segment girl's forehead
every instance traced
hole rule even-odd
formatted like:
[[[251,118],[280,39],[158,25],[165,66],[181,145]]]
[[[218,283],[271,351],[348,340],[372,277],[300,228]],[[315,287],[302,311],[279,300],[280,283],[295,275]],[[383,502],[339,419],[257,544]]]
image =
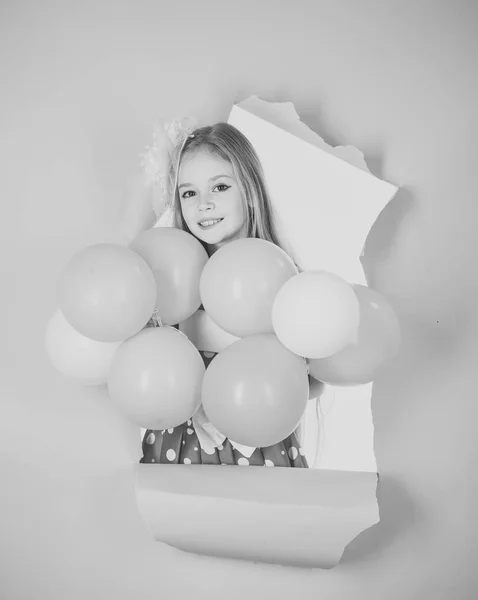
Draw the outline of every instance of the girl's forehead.
[[[233,169],[231,163],[209,152],[203,151],[197,151],[183,157],[180,164],[179,173],[180,177],[188,175],[195,175],[201,177],[210,177],[214,175],[224,174],[233,175]]]

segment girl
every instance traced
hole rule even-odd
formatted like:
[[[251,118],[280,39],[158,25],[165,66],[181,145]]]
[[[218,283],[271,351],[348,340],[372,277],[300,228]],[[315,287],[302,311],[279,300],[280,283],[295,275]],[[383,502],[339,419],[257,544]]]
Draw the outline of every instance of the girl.
[[[193,130],[179,145],[171,161],[169,177],[170,188],[165,195],[171,197],[174,214],[174,226],[188,232],[199,240],[210,256],[225,244],[243,237],[261,238],[281,247],[275,226],[270,198],[264,180],[263,170],[257,155],[249,140],[236,128],[225,122]],[[297,430],[280,443],[264,448],[246,447],[226,438],[209,423],[201,407],[194,416],[182,425],[163,431],[147,430],[144,436],[142,463],[251,465],[264,466],[309,467],[297,437]],[[155,219],[150,206],[143,202],[142,212],[136,212],[135,220],[130,218],[129,236],[153,225]],[[216,354],[201,352],[206,368]],[[164,212],[164,202],[159,212]]]

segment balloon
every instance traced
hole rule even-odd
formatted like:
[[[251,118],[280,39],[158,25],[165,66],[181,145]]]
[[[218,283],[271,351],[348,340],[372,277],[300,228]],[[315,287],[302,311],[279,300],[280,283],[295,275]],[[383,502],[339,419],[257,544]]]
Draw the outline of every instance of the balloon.
[[[278,292],[273,305],[272,316],[274,331],[281,342],[290,350],[300,356],[311,358],[322,358],[338,352],[352,341],[359,323],[359,303],[352,286],[336,275],[322,271],[305,271],[288,280]]]
[[[222,351],[240,338],[232,335],[217,326],[205,310],[200,309],[193,314],[189,319],[179,324],[179,328],[190,340],[198,350],[213,352],[217,353]]]
[[[170,325],[175,325],[188,318],[198,309],[201,304],[199,289],[199,282],[202,271],[209,257],[204,247],[194,236],[182,230],[171,227],[157,227],[142,233],[132,241],[129,247],[143,257],[151,269],[155,277],[157,294],[156,307],[163,324]]]
[[[153,430],[173,428],[183,423],[193,415],[200,406],[200,393],[202,380],[205,370],[204,362],[198,351],[185,335],[171,327],[145,328],[133,337],[127,340],[118,348],[111,365],[108,380],[108,390],[111,398],[127,418],[144,428]]]
[[[143,258],[131,250],[118,244],[102,243],[85,248],[76,253],[70,260],[61,274],[58,286],[58,295],[59,307],[67,321],[80,333],[94,340],[105,342],[121,341],[135,334],[143,328],[150,318],[154,310],[156,298],[155,280],[153,274]]]
[[[290,435],[298,425],[304,413],[308,399],[309,385],[305,361],[285,348],[274,334],[261,334],[240,339],[217,355],[207,368],[202,385],[202,400],[203,408],[209,420],[223,435],[238,443],[255,447],[266,447],[281,441]]]
[[[86,385],[101,385],[106,383],[108,373],[113,357],[121,342],[99,342],[86,337],[74,329],[66,320],[58,308],[48,323],[45,334],[45,345],[46,351],[54,367],[64,375]]]
[[[205,266],[200,281],[200,294],[203,305],[208,314],[219,327],[233,335],[239,337],[264,333],[273,333],[271,314],[273,301],[278,291],[286,281],[297,274],[298,270],[291,258],[280,248],[271,242],[255,238],[243,238],[228,243],[214,253]]]
[[[398,319],[393,309],[387,300],[379,293],[365,286],[354,284],[353,288],[358,299],[360,308],[360,319],[357,337],[353,342],[336,354],[326,358],[315,360],[310,360],[310,375],[322,381],[335,385],[357,385],[372,382],[379,369],[385,364],[391,361],[397,353],[400,345],[400,327]]]

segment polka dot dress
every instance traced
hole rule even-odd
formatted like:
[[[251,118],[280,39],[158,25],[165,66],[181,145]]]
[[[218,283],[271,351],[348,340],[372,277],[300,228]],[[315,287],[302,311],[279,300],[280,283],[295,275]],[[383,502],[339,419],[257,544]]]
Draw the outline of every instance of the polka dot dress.
[[[251,456],[247,457],[232,446],[231,442],[227,439],[210,453],[201,448],[192,420],[190,419],[181,425],[165,430],[146,430],[142,444],[143,454],[140,463],[177,464],[195,464],[281,467],[291,467],[308,468],[308,464],[302,448],[300,446],[294,433],[281,442],[268,447],[256,448]],[[206,369],[216,354],[207,352],[200,352],[206,367]]]
[[[298,467],[307,468],[308,464],[303,451],[298,442],[296,436],[292,434],[282,442],[263,448],[257,448],[249,458],[245,457],[241,452],[234,448],[228,439],[210,453],[201,448],[192,421],[188,420],[187,422],[177,427],[161,431],[146,430],[143,440],[143,456],[140,463],[181,464],[198,464],[281,467]]]

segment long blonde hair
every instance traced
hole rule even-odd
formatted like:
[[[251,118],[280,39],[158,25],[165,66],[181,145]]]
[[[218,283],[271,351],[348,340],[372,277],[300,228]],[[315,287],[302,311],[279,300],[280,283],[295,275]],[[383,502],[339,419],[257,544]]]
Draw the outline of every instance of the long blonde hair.
[[[201,150],[205,150],[215,156],[230,163],[239,186],[243,202],[246,225],[246,237],[262,239],[273,243],[285,251],[280,241],[274,216],[271,199],[265,180],[262,166],[259,158],[250,141],[235,127],[223,121],[218,123],[196,129],[176,150],[172,166],[173,171],[171,179],[175,188],[169,191],[173,201],[174,217],[174,226],[194,235],[189,229],[181,211],[180,199],[177,187],[177,175],[182,159],[186,156]],[[206,244],[199,240],[206,249]]]

